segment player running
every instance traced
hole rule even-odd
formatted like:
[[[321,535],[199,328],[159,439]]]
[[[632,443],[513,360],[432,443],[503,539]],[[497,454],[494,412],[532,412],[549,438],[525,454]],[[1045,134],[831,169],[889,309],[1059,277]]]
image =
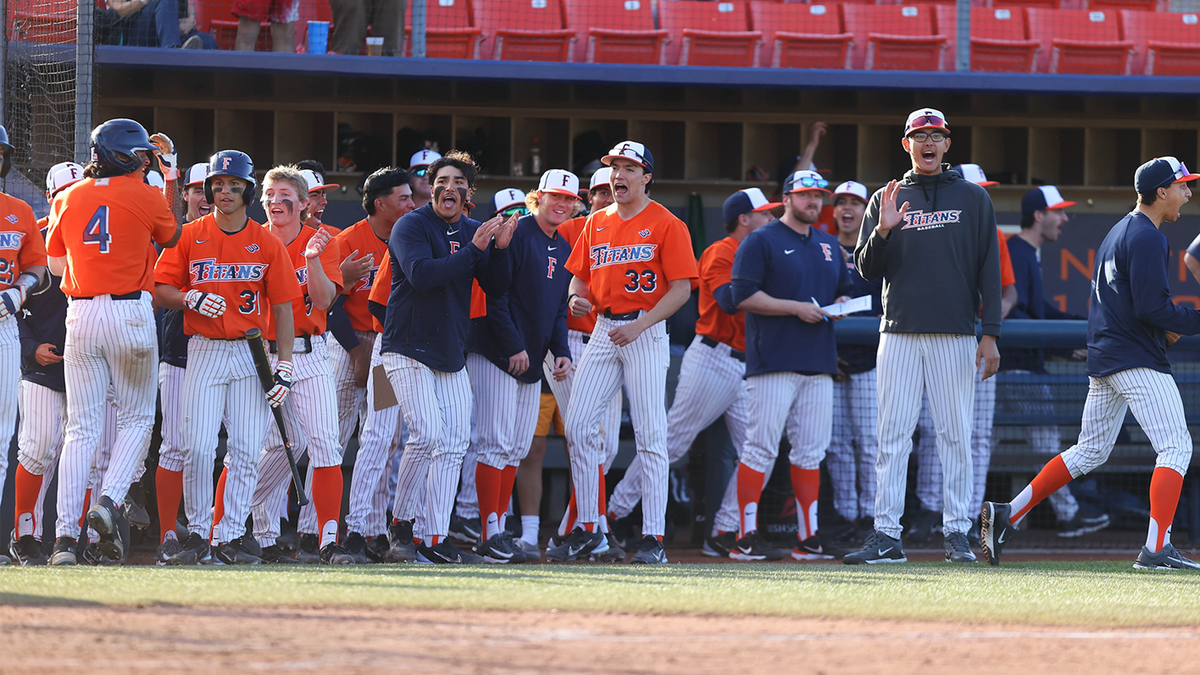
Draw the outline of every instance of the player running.
[[[110,385],[114,388],[119,429],[99,501],[88,510],[88,521],[100,536],[100,552],[112,559],[122,559],[129,544],[119,535],[124,518],[117,510],[146,454],[155,420],[157,348],[152,302],[153,242],[171,249],[178,241],[182,231],[161,192],[143,182],[143,170],[157,150],[142,126],[131,120],[115,118],[93,129],[90,140],[92,160],[85,168],[85,179],[61,194],[52,206],[46,247],[51,272],[63,276],[61,288],[71,301],[68,307],[64,359],[68,411],[65,442],[60,460],[56,536],[51,564],[75,565],[75,538],[79,530],[77,522],[102,427],[103,409]]]
[[[566,561],[604,551],[609,546],[605,536],[597,530],[599,481],[595,470],[602,462],[600,429],[610,402],[623,384],[629,396],[638,453],[643,462],[643,538],[635,547],[632,563],[666,563],[661,539],[664,532],[669,470],[666,445],[665,379],[670,358],[665,322],[690,296],[691,282],[699,277],[687,227],[664,207],[648,197],[654,171],[653,156],[642,143],[627,140],[614,147],[601,161],[612,167],[610,184],[616,204],[591,214],[566,264],[574,276],[570,289],[571,312],[581,317],[594,307],[599,317],[579,362],[566,419],[568,435],[574,442],[570,458],[572,478],[577,496],[578,518],[576,527],[560,546],[547,551],[547,558]]]
[[[1137,169],[1133,183],[1138,196],[1136,209],[1114,225],[1097,250],[1089,307],[1087,369],[1090,383],[1077,444],[1052,459],[1010,503],[984,502],[982,509],[982,547],[989,564],[999,565],[1003,548],[1012,540],[1022,520],[1034,506],[1075,479],[1106,463],[1130,408],[1158,455],[1150,486],[1150,517],[1146,542],[1133,564],[1136,569],[1200,569],[1200,564],[1183,556],[1171,543],[1170,532],[1193,447],[1179,390],[1172,376],[1166,352],[1167,331],[1185,335],[1200,334],[1200,312],[1172,303],[1168,281],[1169,249],[1167,238],[1159,231],[1162,223],[1178,221],[1181,207],[1191,199],[1188,183],[1200,178],[1173,156],[1152,159]]]

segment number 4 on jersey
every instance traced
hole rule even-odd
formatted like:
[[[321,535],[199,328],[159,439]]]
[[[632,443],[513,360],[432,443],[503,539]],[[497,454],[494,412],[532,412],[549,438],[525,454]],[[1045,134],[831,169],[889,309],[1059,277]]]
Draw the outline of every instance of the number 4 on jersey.
[[[112,238],[109,232],[109,211],[108,206],[100,206],[88,222],[83,231],[83,243],[89,245],[98,245],[100,253],[105,254],[109,253]]]

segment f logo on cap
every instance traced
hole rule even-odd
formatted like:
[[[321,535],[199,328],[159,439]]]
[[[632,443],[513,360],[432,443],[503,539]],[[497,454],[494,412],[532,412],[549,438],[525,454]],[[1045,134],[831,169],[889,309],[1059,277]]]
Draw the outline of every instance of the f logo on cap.
[[[564,174],[562,176],[562,187],[567,187],[569,180],[568,176]]]

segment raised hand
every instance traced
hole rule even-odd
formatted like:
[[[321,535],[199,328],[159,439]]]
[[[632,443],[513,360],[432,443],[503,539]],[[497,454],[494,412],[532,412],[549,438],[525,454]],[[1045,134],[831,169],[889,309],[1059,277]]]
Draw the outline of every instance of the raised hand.
[[[505,249],[510,243],[515,232],[518,216],[514,213],[498,228],[495,237],[495,244],[498,249]]]
[[[150,136],[150,139],[157,149],[156,155],[158,159],[158,163],[165,180],[169,181],[178,178],[178,165],[175,147],[172,140],[165,134],[160,132]]]
[[[892,179],[885,188],[880,205],[879,223],[876,229],[880,234],[886,238],[892,229],[902,222],[909,207],[909,202],[905,202],[897,209],[896,202],[899,189],[899,182]]]
[[[331,236],[327,230],[320,228],[316,232],[310,239],[307,244],[304,253],[304,257],[309,260],[317,258],[323,253],[328,243],[331,239]]]
[[[487,249],[494,234],[503,223],[502,216],[495,216],[482,224],[476,231],[472,238],[472,243],[478,250],[483,251]]]

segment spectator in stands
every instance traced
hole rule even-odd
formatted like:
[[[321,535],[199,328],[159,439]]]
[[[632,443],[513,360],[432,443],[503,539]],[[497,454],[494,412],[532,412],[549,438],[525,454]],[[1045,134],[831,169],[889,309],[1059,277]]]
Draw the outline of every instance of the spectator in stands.
[[[332,16],[332,32],[329,49],[339,54],[359,55],[363,53],[367,28],[370,24],[372,36],[384,38],[383,56],[403,55],[403,29],[408,0],[329,0]]]
[[[180,38],[183,48],[199,48],[215,50],[219,48],[215,37],[208,33],[197,31],[196,13],[194,0],[181,0],[180,5],[181,14],[179,20],[179,28]]]
[[[1009,316],[1021,319],[1084,319],[1084,317],[1066,313],[1045,300],[1042,287],[1043,276],[1039,255],[1041,245],[1048,241],[1057,241],[1062,225],[1069,220],[1065,209],[1077,203],[1064,200],[1056,187],[1047,185],[1033,188],[1022,198],[1022,217],[1020,233],[1009,238],[1008,242],[1018,299]],[[1108,514],[1087,514],[1082,512],[1069,487],[1065,486],[1050,495],[1049,500],[1058,520],[1060,537],[1075,537],[1107,527],[1110,521]],[[1045,415],[1053,412],[1053,397],[1048,383],[1021,385],[1013,384],[1006,389],[1005,404],[1014,412],[1030,415]],[[1001,351],[1002,370],[1018,374],[1046,375],[1043,350],[1034,348],[1009,348]],[[1033,452],[1051,457],[1059,453],[1061,439],[1058,427],[1053,425],[1032,425],[1025,427],[1026,440]]]
[[[195,32],[195,14],[189,0],[109,0],[105,9],[96,8],[94,15],[95,27],[99,43],[111,45],[200,49],[216,49],[216,42],[211,35]]]
[[[294,25],[299,19],[299,0],[235,0],[232,13],[239,20],[234,49],[241,51],[255,51],[262,22],[270,21],[273,52],[291,53],[295,51]]]

